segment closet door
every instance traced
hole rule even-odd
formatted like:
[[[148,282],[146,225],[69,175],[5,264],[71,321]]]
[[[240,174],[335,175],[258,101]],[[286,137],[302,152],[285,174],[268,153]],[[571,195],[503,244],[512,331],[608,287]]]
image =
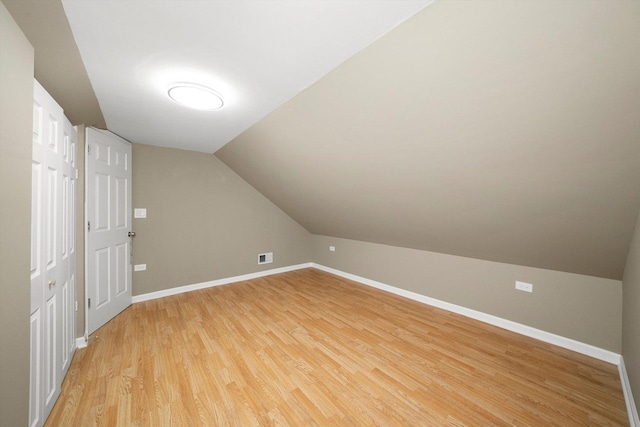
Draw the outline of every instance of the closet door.
[[[71,269],[71,259],[75,257],[75,249],[72,258],[69,245],[70,235],[75,228],[71,223],[75,218],[70,208],[75,198],[73,189],[75,177],[72,173],[72,159],[71,148],[74,138],[69,132],[70,123],[65,119],[62,109],[36,81],[34,87],[34,103],[32,171],[31,266],[31,296],[30,337],[31,343],[30,410],[29,425],[34,426],[42,425],[59,395],[63,377],[69,364],[70,352],[68,329],[71,325],[69,319],[74,318],[69,296],[72,291],[71,277],[76,275]]]
[[[63,139],[63,159],[64,163],[63,172],[63,248],[62,257],[66,272],[65,276],[66,281],[61,290],[62,318],[62,357],[61,361],[62,377],[66,374],[76,347],[75,340],[76,264],[76,236],[77,182],[78,174],[76,156],[77,158],[77,130],[64,116]]]

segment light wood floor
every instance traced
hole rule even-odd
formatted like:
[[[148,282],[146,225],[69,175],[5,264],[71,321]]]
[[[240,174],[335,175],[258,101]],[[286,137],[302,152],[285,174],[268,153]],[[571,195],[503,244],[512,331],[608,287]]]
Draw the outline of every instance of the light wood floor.
[[[133,305],[94,334],[89,347],[77,351],[63,386],[61,395],[47,422],[47,426],[226,426],[405,425],[412,426],[467,425],[569,426],[574,425],[629,425],[616,366],[315,270],[307,269],[160,299]]]

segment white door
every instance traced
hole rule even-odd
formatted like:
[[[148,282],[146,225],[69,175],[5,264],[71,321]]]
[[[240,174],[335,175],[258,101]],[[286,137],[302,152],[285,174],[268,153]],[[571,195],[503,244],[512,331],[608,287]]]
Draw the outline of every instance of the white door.
[[[64,117],[63,140],[65,168],[69,173],[63,177],[63,204],[64,208],[63,219],[63,258],[68,271],[66,283],[61,287],[62,321],[62,357],[61,362],[63,374],[68,370],[76,347],[75,334],[76,293],[77,287],[76,277],[77,265],[76,237],[77,189],[78,170],[77,165],[77,129]]]
[[[87,235],[86,245],[87,249],[86,255],[87,335],[92,333],[130,305],[132,301],[131,279],[132,275],[131,260],[132,239],[128,236],[131,230],[131,146],[129,142],[109,132],[87,127],[86,133],[87,155],[86,201]]]
[[[32,173],[31,263],[31,305],[30,328],[31,351],[30,394],[30,412],[29,425],[34,426],[42,425],[59,395],[63,378],[67,370],[76,343],[69,343],[69,336],[73,337],[74,307],[70,295],[74,293],[75,264],[70,264],[75,255],[75,245],[72,238],[75,226],[75,216],[71,211],[75,201],[75,140],[70,123],[65,118],[62,110],[53,99],[38,83],[34,81],[34,103]]]

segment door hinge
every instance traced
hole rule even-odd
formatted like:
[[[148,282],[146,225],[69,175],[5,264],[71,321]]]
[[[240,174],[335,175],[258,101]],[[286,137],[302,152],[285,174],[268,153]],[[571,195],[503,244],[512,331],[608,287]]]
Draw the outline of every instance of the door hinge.
[[[90,221],[88,221],[88,226],[87,231],[90,231]]]
[[[90,149],[90,144],[87,145],[87,151],[89,155],[91,150]]]
[[[91,298],[88,298],[88,308],[91,308]]]

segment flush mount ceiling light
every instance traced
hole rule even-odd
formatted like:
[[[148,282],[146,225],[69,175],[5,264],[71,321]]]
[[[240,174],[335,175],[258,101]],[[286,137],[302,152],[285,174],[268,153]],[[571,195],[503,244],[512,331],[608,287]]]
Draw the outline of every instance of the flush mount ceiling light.
[[[222,97],[213,90],[205,86],[191,83],[174,83],[168,90],[168,96],[175,102],[186,107],[199,110],[216,110],[221,108],[224,104]]]

